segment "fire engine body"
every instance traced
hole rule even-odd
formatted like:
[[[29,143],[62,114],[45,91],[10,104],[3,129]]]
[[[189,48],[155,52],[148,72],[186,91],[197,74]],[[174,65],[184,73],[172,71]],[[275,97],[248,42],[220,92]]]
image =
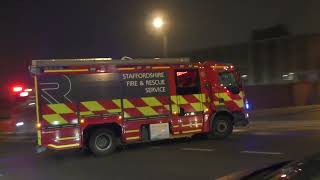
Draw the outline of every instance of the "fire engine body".
[[[45,149],[63,150],[73,148],[87,148],[98,155],[111,153],[119,144],[144,142],[202,134],[209,134],[222,138],[226,137],[231,134],[234,126],[244,126],[248,124],[248,117],[244,108],[244,94],[239,75],[231,64],[221,64],[211,61],[192,63],[187,59],[182,58],[160,59],[111,60],[107,58],[96,58],[93,59],[33,60],[30,69],[34,77],[36,100],[36,109],[38,133],[38,147]]]

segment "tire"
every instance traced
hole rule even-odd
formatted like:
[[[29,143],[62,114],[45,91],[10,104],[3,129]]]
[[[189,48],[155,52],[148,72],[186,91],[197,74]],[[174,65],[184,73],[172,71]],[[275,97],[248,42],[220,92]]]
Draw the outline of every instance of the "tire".
[[[212,133],[213,137],[219,139],[223,139],[227,137],[232,133],[233,129],[232,119],[229,116],[221,115],[219,116],[218,116],[213,120],[212,127]]]
[[[113,131],[108,129],[96,129],[91,135],[89,139],[89,147],[91,151],[93,154],[98,156],[107,155],[113,153],[116,149],[118,142],[117,144],[117,139]]]

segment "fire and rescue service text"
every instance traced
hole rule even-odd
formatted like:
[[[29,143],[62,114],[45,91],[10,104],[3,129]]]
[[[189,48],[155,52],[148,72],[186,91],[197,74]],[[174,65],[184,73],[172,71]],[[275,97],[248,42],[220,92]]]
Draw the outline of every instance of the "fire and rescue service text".
[[[128,73],[122,74],[122,79],[126,81],[125,82],[127,87],[144,87],[145,91],[145,93],[149,94],[152,93],[162,93],[166,92],[166,85],[165,76],[164,72],[151,72],[149,73]]]

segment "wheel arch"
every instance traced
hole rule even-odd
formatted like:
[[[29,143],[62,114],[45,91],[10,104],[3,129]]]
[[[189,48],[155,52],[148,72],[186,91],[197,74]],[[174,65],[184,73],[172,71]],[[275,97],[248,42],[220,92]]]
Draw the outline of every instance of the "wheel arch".
[[[106,123],[102,124],[96,124],[87,126],[83,131],[83,141],[84,145],[87,145],[89,140],[90,136],[95,130],[103,128],[112,130],[119,139],[121,139],[122,133],[122,128],[119,124],[115,123]]]
[[[234,121],[234,118],[232,114],[232,112],[228,111],[230,110],[224,109],[222,110],[216,111],[212,116],[210,122],[210,129],[212,126],[212,124],[216,118],[216,117],[221,116],[226,116],[230,117],[231,120],[234,125],[233,119]]]

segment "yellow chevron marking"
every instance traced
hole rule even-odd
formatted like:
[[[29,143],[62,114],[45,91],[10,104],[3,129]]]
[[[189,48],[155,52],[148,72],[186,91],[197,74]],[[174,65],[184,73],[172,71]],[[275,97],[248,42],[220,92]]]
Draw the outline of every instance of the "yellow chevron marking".
[[[185,100],[185,98],[183,96],[179,95],[178,98],[178,104],[189,104],[189,102]]]
[[[239,94],[240,97],[243,98],[244,98],[244,92],[242,90]]]
[[[80,115],[83,116],[89,115],[93,115],[94,113],[90,111],[84,111],[80,112]]]
[[[190,103],[191,105],[196,111],[197,112],[203,111],[202,103]]]
[[[227,93],[215,93],[215,95],[216,97],[224,99],[224,101],[231,101],[232,100],[228,95]]]
[[[158,114],[155,110],[148,106],[144,106],[146,107],[137,107],[137,108],[143,115],[148,116],[158,115]]]
[[[219,101],[214,101],[214,105],[217,105],[215,106],[220,105],[224,105],[224,103],[220,103]]]
[[[60,104],[48,104],[48,107],[58,114],[62,114],[73,113],[73,110],[72,110],[66,105],[62,103],[58,103]]]
[[[161,102],[154,97],[142,97],[141,99],[149,106],[162,106]]]
[[[96,101],[87,101],[85,102],[81,102],[81,104],[85,106],[89,111],[102,111],[106,109]]]
[[[45,120],[51,124],[56,125],[67,124],[67,122],[63,117],[58,114],[49,114],[45,115],[42,115],[42,116]]]
[[[243,99],[239,99],[241,100],[233,100],[237,105],[239,108],[243,108],[244,106],[244,104]]]
[[[106,110],[110,113],[117,113],[121,112],[121,109],[108,109]]]
[[[193,94],[194,98],[195,96],[199,102],[206,102],[206,98],[205,94]]]
[[[171,107],[172,109],[172,113],[175,114],[176,113],[177,115],[180,111],[180,110],[177,104],[172,104]]]
[[[176,95],[169,97],[172,99],[170,100],[174,102],[174,104],[178,104],[177,100],[177,96]]]
[[[124,112],[124,117],[127,118],[131,117],[128,113]]]
[[[116,104],[120,109],[121,106],[121,100],[119,99],[113,99],[112,102]]]
[[[126,108],[135,108],[135,106],[129,101],[127,100],[129,99],[123,99],[123,107]]]

